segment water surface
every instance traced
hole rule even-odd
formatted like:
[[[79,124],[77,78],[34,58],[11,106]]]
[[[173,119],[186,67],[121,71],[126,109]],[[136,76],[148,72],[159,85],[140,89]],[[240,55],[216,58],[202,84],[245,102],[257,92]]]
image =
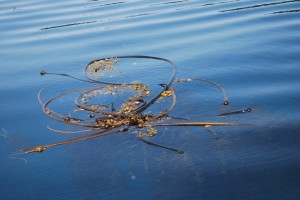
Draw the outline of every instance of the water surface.
[[[240,0],[204,1],[189,0],[177,1],[90,1],[86,0],[72,1],[16,1],[4,1],[0,1],[0,11],[1,105],[0,126],[1,130],[0,199],[298,199],[300,195],[299,123],[300,99],[300,1],[267,0],[259,1]],[[70,138],[67,136],[52,132],[45,127],[54,121],[43,115],[36,96],[40,89],[54,85],[63,89],[81,87],[83,83],[60,77],[39,75],[41,69],[83,77],[83,68],[92,60],[119,55],[150,55],[169,59],[178,65],[178,77],[194,78],[199,77],[212,80],[223,86],[229,95],[230,106],[222,106],[222,96],[217,89],[208,84],[196,82],[176,84],[177,104],[171,115],[202,121],[224,121],[244,123],[255,123],[257,127],[219,127],[213,129],[221,139],[217,140],[204,129],[197,127],[180,128],[176,127],[161,128],[152,141],[184,150],[185,154],[179,155],[171,151],[147,145],[137,140],[135,135],[123,133],[50,149],[41,154],[33,154],[10,158],[9,154],[23,147],[50,143]],[[218,113],[252,107],[254,112],[217,118]],[[159,72],[147,67],[138,69],[139,75],[136,79],[143,79],[148,74],[153,74],[152,81]],[[57,105],[63,109],[64,102]]]

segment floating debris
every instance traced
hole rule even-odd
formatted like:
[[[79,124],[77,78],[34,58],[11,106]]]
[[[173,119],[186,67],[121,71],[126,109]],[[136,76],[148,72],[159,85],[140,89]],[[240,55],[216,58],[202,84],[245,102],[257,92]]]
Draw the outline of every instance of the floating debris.
[[[138,128],[133,133],[142,141],[148,144],[178,152],[181,155],[183,151],[153,143],[144,139],[146,137],[152,137],[158,134],[158,130],[154,127],[163,126],[202,126],[213,132],[208,127],[215,126],[248,126],[252,124],[243,124],[224,122],[187,122],[188,119],[177,117],[170,117],[169,114],[176,104],[175,88],[171,87],[174,82],[181,83],[193,81],[200,81],[209,83],[221,90],[224,96],[223,104],[226,105],[229,103],[225,90],[219,85],[209,80],[198,78],[187,78],[175,79],[177,67],[174,63],[167,59],[163,58],[148,56],[122,56],[116,57],[99,59],[91,62],[85,67],[85,73],[87,80],[78,78],[67,74],[55,73],[51,73],[41,70],[40,74],[44,76],[48,74],[62,76],[72,78],[76,80],[92,83],[96,87],[88,88],[83,88],[67,91],[51,98],[45,102],[41,100],[41,91],[38,96],[39,101],[45,114],[55,120],[68,124],[85,128],[82,132],[92,131],[87,135],[51,144],[43,145],[22,150],[18,153],[24,153],[41,152],[52,147],[104,136],[120,132],[126,132],[131,127]],[[130,59],[132,58],[137,59],[154,60],[168,63],[172,69],[169,80],[161,85],[160,91],[157,93],[152,91],[149,86],[139,81],[128,83],[114,83],[102,82],[98,80],[102,77],[111,77],[119,74],[118,69],[118,63],[123,59]],[[79,93],[75,101],[76,108],[71,110],[67,116],[49,106],[61,98],[75,93]],[[161,99],[167,97],[172,97],[172,105],[168,108],[163,108],[158,115],[151,115],[151,106]],[[219,114],[221,116],[246,112],[251,112],[250,108],[246,109]],[[105,96],[113,97],[117,100],[104,103],[98,101]],[[180,120],[180,122],[170,123],[165,123],[164,120],[173,119]],[[86,113],[83,117],[75,115],[81,112]],[[64,131],[55,131],[62,133]],[[73,131],[75,133],[80,131]]]

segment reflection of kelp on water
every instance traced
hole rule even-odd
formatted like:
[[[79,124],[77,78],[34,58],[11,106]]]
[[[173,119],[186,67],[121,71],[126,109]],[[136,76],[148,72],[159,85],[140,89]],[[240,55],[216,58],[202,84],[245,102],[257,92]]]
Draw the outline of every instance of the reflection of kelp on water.
[[[57,121],[85,129],[81,131],[74,131],[74,133],[81,132],[92,132],[89,134],[67,140],[55,143],[22,149],[19,153],[23,153],[42,152],[47,149],[53,147],[90,139],[127,131],[138,136],[142,141],[148,144],[182,153],[183,151],[153,143],[143,138],[153,136],[158,133],[156,127],[186,126],[198,126],[205,127],[209,132],[214,133],[210,128],[216,126],[253,126],[252,124],[246,123],[218,122],[205,122],[193,121],[175,116],[171,116],[170,113],[176,105],[176,91],[174,83],[179,83],[197,81],[208,83],[220,89],[223,94],[223,104],[228,105],[229,103],[227,95],[224,89],[219,85],[209,80],[198,78],[187,78],[176,79],[176,65],[169,60],[163,58],[147,56],[120,56],[116,58],[106,58],[93,61],[88,64],[85,69],[85,73],[87,80],[74,77],[68,74],[50,73],[41,70],[41,75],[56,75],[68,77],[97,85],[97,87],[93,87],[81,88],[63,92],[45,101],[41,99],[42,90],[38,96],[44,114]],[[128,65],[128,60],[135,63],[140,60],[144,63],[158,61],[155,65],[160,69],[163,64],[167,64],[169,71],[169,76],[163,78],[158,75],[162,70],[157,70],[158,76],[150,78],[158,78],[153,84],[148,82],[141,77],[142,81],[131,81],[128,83],[123,83],[116,77],[121,74],[126,76],[126,70],[123,72],[118,71],[121,66],[120,62],[125,60]],[[73,107],[67,113],[59,112],[51,106],[62,98],[75,95],[75,104],[65,105]],[[246,111],[244,110],[237,110],[219,114],[223,116],[238,114]],[[50,129],[59,133],[68,133],[61,130],[50,127]],[[153,106],[160,105],[160,111],[152,111]],[[116,82],[109,82],[110,78],[116,78]],[[132,71],[138,71],[137,68]],[[252,111],[248,109],[247,112]]]

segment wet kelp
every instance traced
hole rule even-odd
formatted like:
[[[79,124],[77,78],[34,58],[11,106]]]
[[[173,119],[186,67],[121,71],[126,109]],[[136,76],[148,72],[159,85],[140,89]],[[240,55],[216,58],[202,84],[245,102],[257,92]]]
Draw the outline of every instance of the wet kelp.
[[[208,83],[217,88],[222,92],[224,98],[223,101],[224,106],[229,104],[226,92],[221,86],[216,83],[209,80],[198,78],[176,78],[177,66],[171,61],[164,58],[149,56],[117,56],[119,57],[105,58],[92,61],[84,68],[85,78],[78,78],[68,74],[58,73],[53,73],[42,70],[40,75],[53,75],[66,77],[91,84],[91,87],[80,88],[63,92],[45,101],[41,99],[44,89],[39,92],[38,97],[43,113],[47,116],[59,122],[82,128],[80,130],[71,132],[56,129],[49,126],[50,130],[60,133],[71,133],[86,132],[87,134],[82,136],[60,142],[23,149],[18,153],[23,153],[42,152],[49,148],[85,140],[109,135],[120,132],[129,132],[138,136],[136,137],[147,144],[175,151],[181,155],[183,151],[150,142],[144,138],[155,136],[159,132],[155,127],[164,126],[201,126],[205,128],[210,132],[214,134],[209,127],[214,126],[251,126],[251,124],[244,124],[224,122],[209,122],[191,121],[187,119],[174,116],[170,114],[173,109],[176,105],[176,90],[175,83],[182,83],[193,81],[199,81]],[[137,70],[135,65],[131,68],[126,65],[126,61],[130,59],[141,60],[141,64],[147,62],[154,62],[157,69],[160,69],[161,63],[167,64],[169,74],[165,75],[163,79],[159,77],[153,77],[160,79],[153,83],[139,77],[133,77],[141,80],[125,82],[119,77],[130,76],[130,73],[125,73],[126,70]],[[75,95],[74,101],[68,103],[73,104],[72,109],[66,114],[52,108],[51,105],[57,103],[62,98],[69,95]],[[152,111],[152,107],[156,104],[163,101],[169,101],[168,105],[162,108],[157,112]],[[236,110],[226,113],[221,113],[220,116],[242,113],[251,111],[251,108],[241,110]],[[125,61],[122,65],[121,61]],[[176,119],[175,123],[172,119]]]

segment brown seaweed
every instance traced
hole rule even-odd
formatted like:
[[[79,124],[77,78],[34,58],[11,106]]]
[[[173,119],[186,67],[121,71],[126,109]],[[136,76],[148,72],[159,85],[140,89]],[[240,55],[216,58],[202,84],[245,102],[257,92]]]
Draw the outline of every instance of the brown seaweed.
[[[147,137],[151,137],[159,133],[155,127],[164,126],[201,126],[206,128],[209,132],[214,134],[217,140],[218,136],[208,128],[214,126],[252,126],[252,124],[244,124],[224,122],[207,122],[187,121],[188,119],[172,116],[168,116],[176,104],[176,90],[173,83],[179,83],[193,81],[201,81],[211,84],[221,90],[224,97],[223,101],[223,105],[228,105],[229,101],[225,90],[219,85],[212,81],[200,78],[186,78],[176,79],[176,65],[168,59],[150,56],[143,56],[137,55],[135,56],[121,56],[109,58],[104,58],[92,61],[85,68],[85,73],[86,79],[77,78],[68,74],[47,72],[43,70],[39,73],[42,75],[53,75],[66,77],[93,84],[93,87],[82,88],[66,91],[51,98],[46,101],[42,101],[41,96],[44,91],[42,89],[38,95],[38,99],[42,107],[42,110],[45,115],[57,121],[74,126],[79,126],[87,129],[81,132],[91,132],[89,134],[75,138],[50,144],[36,146],[36,147],[22,149],[18,154],[37,152],[41,152],[53,147],[114,134],[120,132],[125,132],[132,128],[138,129],[132,132],[142,141],[148,144],[174,151],[181,154],[184,152],[167,146],[155,144],[143,138]],[[141,83],[115,83],[103,81],[100,79],[107,74],[116,70],[119,60],[128,58],[157,60],[168,63],[172,67],[168,82],[161,84],[161,90],[155,95],[148,85]],[[75,93],[80,93],[75,100],[75,109],[71,110],[67,116],[54,109],[49,106],[62,97]],[[148,114],[145,110],[151,110],[152,105],[163,98],[171,98],[172,103],[169,107],[162,110],[157,114]],[[97,102],[97,97],[101,95],[108,95],[112,96],[117,95],[126,97],[121,103],[111,102],[106,105]],[[89,113],[88,118],[75,117],[74,114],[80,111]],[[245,112],[249,110],[240,110],[220,114],[221,116]],[[169,118],[177,119],[177,122],[164,122],[164,119],[171,119]],[[54,129],[50,127],[48,129],[61,133],[72,133]],[[80,132],[75,130],[73,133]]]

